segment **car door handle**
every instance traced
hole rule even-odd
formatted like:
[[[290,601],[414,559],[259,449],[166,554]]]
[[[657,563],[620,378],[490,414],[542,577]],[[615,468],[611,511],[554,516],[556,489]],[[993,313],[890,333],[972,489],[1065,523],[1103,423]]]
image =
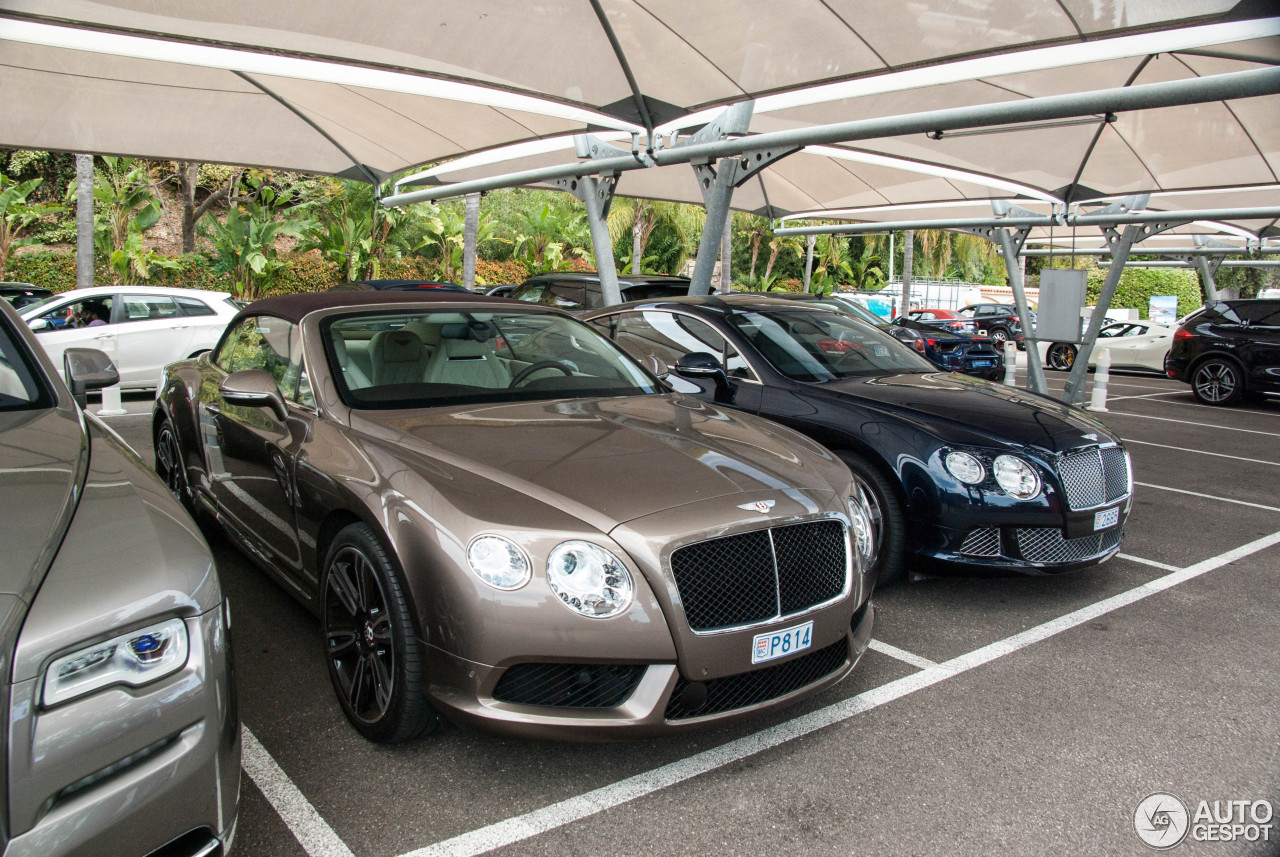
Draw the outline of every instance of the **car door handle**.
[[[94,339],[97,341],[101,341],[109,339],[114,338],[115,334],[113,333],[106,333],[95,336]]]

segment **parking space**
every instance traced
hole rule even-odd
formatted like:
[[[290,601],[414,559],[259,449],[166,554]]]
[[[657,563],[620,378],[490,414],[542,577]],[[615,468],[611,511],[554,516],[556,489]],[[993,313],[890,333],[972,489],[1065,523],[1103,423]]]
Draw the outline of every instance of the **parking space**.
[[[1280,419],[1280,401],[1219,410],[1195,404],[1185,386],[1159,377],[1113,376],[1107,422],[1130,443],[1138,488],[1120,557],[1098,568],[1055,578],[925,578],[877,593],[876,645],[848,680],[799,706],[736,726],[655,741],[614,744],[563,744],[495,739],[447,727],[438,735],[395,748],[369,745],[346,724],[328,684],[316,620],[214,532],[210,538],[230,601],[247,753],[238,846],[245,854],[380,857],[456,854],[550,855],[813,854],[1143,854],[1147,850],[1133,832],[1134,807],[1152,792],[1170,792],[1187,801],[1280,799],[1280,592]],[[1280,855],[1280,842],[1185,842],[1177,853],[1215,855]],[[130,414],[109,421],[150,462],[145,397],[126,401]],[[1050,374],[1050,388],[1060,389],[1066,376]]]

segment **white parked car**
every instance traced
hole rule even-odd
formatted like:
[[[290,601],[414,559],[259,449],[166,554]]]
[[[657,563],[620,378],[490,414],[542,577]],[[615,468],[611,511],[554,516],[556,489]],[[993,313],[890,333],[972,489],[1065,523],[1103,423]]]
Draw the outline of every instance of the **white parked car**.
[[[1112,369],[1149,371],[1163,373],[1165,358],[1169,352],[1178,325],[1147,321],[1109,323],[1100,330],[1098,340],[1089,358],[1089,367],[1094,369],[1101,348],[1110,348]],[[1056,342],[1037,342],[1045,368],[1063,371],[1069,370],[1074,362],[1079,349],[1076,344]]]
[[[228,322],[240,309],[228,293],[190,289],[135,286],[103,286],[64,292],[44,302],[23,308],[20,313],[61,373],[64,350],[69,347],[90,347],[110,355],[118,370],[122,389],[155,388],[164,365],[212,349]]]

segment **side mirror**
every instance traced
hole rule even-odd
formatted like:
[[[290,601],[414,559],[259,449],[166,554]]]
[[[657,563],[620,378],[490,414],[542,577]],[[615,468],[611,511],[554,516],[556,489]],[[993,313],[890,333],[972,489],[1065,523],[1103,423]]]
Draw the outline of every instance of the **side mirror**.
[[[278,420],[284,421],[289,414],[282,395],[272,375],[264,370],[244,370],[230,374],[220,385],[219,392],[223,399],[230,404],[248,407],[269,407]]]
[[[29,329],[34,332],[42,332],[50,329],[50,324],[48,320],[43,318],[29,320],[28,325]]]
[[[675,373],[688,377],[705,377],[724,376],[724,370],[716,356],[707,352],[691,352],[680,357],[675,366]]]
[[[84,348],[66,348],[63,355],[64,376],[75,401],[82,408],[87,406],[87,392],[119,384],[119,372],[108,355],[98,349]]]
[[[660,380],[665,380],[669,375],[669,367],[663,360],[655,355],[650,354],[645,356],[640,362],[643,367]]]

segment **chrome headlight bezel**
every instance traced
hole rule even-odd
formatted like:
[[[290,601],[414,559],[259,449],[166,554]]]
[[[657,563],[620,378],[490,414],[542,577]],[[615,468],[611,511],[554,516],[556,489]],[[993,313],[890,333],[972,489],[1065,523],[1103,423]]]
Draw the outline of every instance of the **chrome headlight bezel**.
[[[986,468],[980,458],[972,453],[961,450],[952,450],[945,453],[943,457],[944,467],[951,476],[963,484],[973,486],[981,485],[986,479],[987,475]]]
[[[1007,494],[1015,499],[1023,501],[1033,499],[1039,495],[1042,489],[1042,480],[1034,465],[1016,456],[1008,454],[1002,454],[995,457],[992,463],[992,474],[1000,488]]]
[[[879,547],[873,517],[868,503],[860,488],[857,496],[848,496],[848,511],[850,519],[850,543],[857,561],[857,567],[863,573],[868,572],[874,564]]]
[[[615,554],[601,546],[585,540],[569,540],[559,544],[547,554],[546,577],[548,585],[561,603],[579,615],[594,619],[610,618],[624,613],[633,603],[635,595],[635,583],[628,568]]]
[[[527,553],[511,539],[491,533],[482,533],[472,538],[467,547],[467,566],[474,576],[489,587],[502,591],[515,591],[525,586],[531,579],[533,565]],[[509,562],[505,569],[500,567],[499,548]]]
[[[90,645],[54,660],[45,671],[40,702],[46,709],[115,685],[138,687],[149,684],[180,671],[187,663],[190,647],[186,623],[181,619],[173,618]]]

